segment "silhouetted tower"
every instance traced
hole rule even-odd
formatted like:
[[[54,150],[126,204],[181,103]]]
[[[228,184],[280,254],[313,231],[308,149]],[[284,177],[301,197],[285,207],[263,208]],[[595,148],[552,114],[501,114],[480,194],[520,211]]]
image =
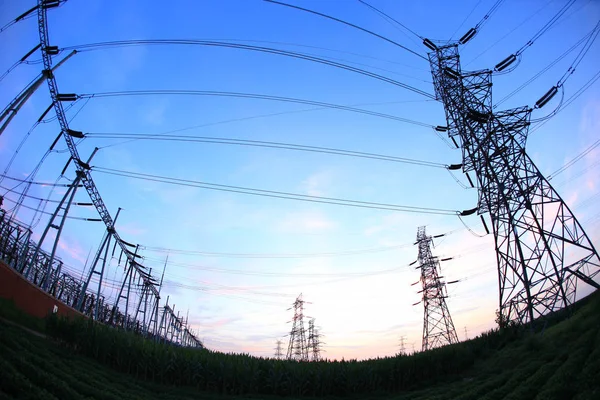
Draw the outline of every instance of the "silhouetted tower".
[[[450,138],[462,148],[462,168],[465,173],[474,171],[479,192],[478,208],[463,213],[490,214],[494,236],[499,276],[499,292],[500,321],[530,322],[538,317],[567,306],[575,301],[578,281],[582,281],[596,288],[600,287],[594,279],[600,272],[600,258],[592,243],[569,208],[549,182],[540,172],[525,151],[532,109],[526,106],[494,112],[492,104],[492,70],[483,70],[471,72],[462,70],[456,41],[440,47],[425,39],[424,43],[432,50],[429,56],[436,96],[444,105],[448,127],[438,127],[437,131],[447,131]],[[540,109],[560,90],[555,86],[535,104]],[[499,72],[516,59],[509,58],[495,67]]]
[[[311,361],[321,361],[321,354],[320,356],[321,349],[320,334],[318,328],[314,326],[315,319],[313,318],[309,320],[308,340],[309,356]]]
[[[295,301],[292,308],[288,309],[289,310],[293,308],[294,312],[294,316],[292,320],[292,328],[290,332],[288,348],[286,358],[289,359],[294,359],[300,361],[308,361],[309,359],[308,348],[306,340],[306,333],[303,321],[303,309],[305,301],[302,298],[302,294],[300,294]]]
[[[275,358],[280,359],[283,357],[283,351],[282,344],[283,342],[281,340],[277,340],[276,344],[275,353]]]
[[[425,227],[423,226],[418,228],[417,236],[418,254],[418,260],[419,266],[415,268],[421,269],[422,299],[424,306],[424,323],[423,328],[422,351],[449,344],[458,342],[458,338],[445,300],[447,297],[446,284],[441,278],[438,273],[439,267],[439,262],[438,258],[433,256],[431,250],[432,237],[426,235]]]
[[[403,355],[404,354],[406,353],[405,340],[405,336],[400,336],[399,349],[399,354]]]

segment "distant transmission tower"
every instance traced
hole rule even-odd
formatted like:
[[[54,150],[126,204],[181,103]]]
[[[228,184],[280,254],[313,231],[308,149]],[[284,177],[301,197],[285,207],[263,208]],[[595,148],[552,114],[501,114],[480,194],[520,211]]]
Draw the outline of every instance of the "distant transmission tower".
[[[275,353],[275,358],[280,359],[283,357],[283,350],[282,346],[283,342],[281,340],[277,340],[276,344]]]
[[[309,356],[311,361],[321,361],[321,354],[320,356],[321,349],[320,334],[318,328],[316,328],[314,324],[316,320],[313,318],[309,320],[308,340]]]
[[[423,226],[418,228],[417,237],[419,266],[416,268],[421,270],[422,295],[422,299],[424,306],[424,323],[423,328],[422,351],[449,344],[458,342],[458,338],[445,300],[447,297],[446,288],[446,284],[438,274],[439,264],[438,258],[433,256],[431,250],[432,237],[426,235],[425,227]]]
[[[405,340],[405,336],[400,336],[399,350],[399,354],[402,355],[404,355],[406,352]]]
[[[294,316],[292,320],[292,328],[290,332],[288,348],[286,358],[291,360],[292,359],[300,361],[308,361],[309,359],[308,348],[306,340],[306,333],[303,320],[303,309],[305,301],[302,298],[302,294],[300,294],[294,302],[292,307],[294,311]]]
[[[475,171],[479,193],[478,207],[470,212],[489,213],[491,218],[498,264],[500,293],[499,300],[501,322],[528,323],[541,316],[570,305],[575,301],[578,281],[582,281],[598,289],[600,285],[593,280],[600,272],[600,258],[592,243],[569,208],[549,182],[540,172],[525,151],[532,108],[523,107],[493,112],[492,101],[492,70],[468,72],[461,69],[457,42],[439,47],[427,39],[423,43],[432,50],[429,55],[436,97],[444,103],[448,127],[437,127],[437,131],[446,131],[455,144],[460,141],[463,157],[462,172]],[[535,108],[541,108],[560,90],[555,86],[536,102]],[[511,62],[510,57],[495,67],[499,72]]]

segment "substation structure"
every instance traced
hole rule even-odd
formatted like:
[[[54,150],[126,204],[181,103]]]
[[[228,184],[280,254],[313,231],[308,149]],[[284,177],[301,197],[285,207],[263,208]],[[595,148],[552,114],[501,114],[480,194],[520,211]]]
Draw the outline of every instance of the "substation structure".
[[[154,297],[140,276],[133,277],[133,266],[127,262],[122,266],[125,270],[125,278],[120,286],[119,294],[114,301],[108,301],[102,293],[104,268],[110,256],[107,246],[98,250],[89,273],[85,280],[73,276],[63,270],[63,262],[52,254],[41,249],[40,244],[31,240],[32,232],[28,227],[9,217],[4,209],[0,209],[0,261],[10,268],[13,274],[18,274],[37,290],[25,290],[14,288],[19,293],[12,293],[11,297],[18,306],[22,303],[28,304],[29,311],[42,317],[65,307],[69,312],[61,315],[78,316],[86,317],[105,324],[133,332],[157,341],[184,346],[203,347],[202,343],[188,327],[187,320],[175,313],[174,307],[168,305],[160,306],[160,296]],[[48,307],[44,300],[44,293],[57,300],[56,307]],[[96,265],[101,265],[100,273]],[[90,282],[95,284],[94,291]],[[27,299],[20,298],[28,295]],[[98,273],[99,278],[94,277]]]
[[[31,240],[32,230],[16,220],[16,211],[10,218],[0,206],[0,260],[15,272],[40,290],[29,292],[43,300],[48,293],[73,312],[82,314],[96,321],[136,332],[144,336],[180,345],[202,347],[202,343],[188,328],[187,320],[175,313],[174,307],[167,305],[161,306],[160,287],[150,271],[140,262],[141,258],[137,253],[139,247],[127,242],[120,237],[115,227],[118,212],[113,220],[91,176],[89,163],[97,150],[84,162],[81,158],[75,140],[82,137],[81,132],[70,128],[62,103],[75,101],[74,95],[60,92],[53,71],[72,54],[53,66],[53,57],[59,54],[58,46],[50,44],[47,21],[47,11],[60,5],[62,0],[38,0],[37,5],[25,14],[37,12],[39,43],[26,57],[37,49],[41,50],[43,69],[39,77],[23,91],[7,109],[12,112],[1,116],[6,119],[2,127],[2,131],[26,100],[45,81],[48,87],[52,102],[43,115],[54,109],[60,128],[60,133],[53,145],[61,138],[66,142],[70,157],[62,173],[71,165],[75,168],[75,178],[50,218],[41,237],[37,243]],[[106,229],[104,237],[94,257],[88,276],[84,279],[78,279],[63,271],[63,263],[56,255],[60,237],[76,192],[79,187],[85,188],[91,202],[84,205],[94,206],[99,216],[95,221],[103,222]],[[107,264],[119,249],[119,266],[124,268],[124,280],[115,284],[118,288],[118,296],[110,302],[103,294],[102,288],[108,284],[105,275]],[[43,251],[42,246],[52,237],[50,252]]]
[[[442,128],[462,151],[462,168],[464,173],[474,172],[478,189],[478,204],[476,210],[484,223],[483,214],[489,213],[495,242],[498,269],[500,318],[504,322],[529,323],[541,316],[568,306],[575,301],[578,284],[583,282],[596,288],[600,287],[594,279],[600,271],[600,258],[592,243],[567,205],[531,160],[525,150],[532,108],[521,107],[495,112],[492,107],[492,70],[466,71],[461,70],[458,43],[437,46],[427,39],[423,43],[432,50],[429,57],[435,90],[436,99],[443,102],[448,126]],[[551,97],[553,90],[536,102],[536,108],[541,108]]]

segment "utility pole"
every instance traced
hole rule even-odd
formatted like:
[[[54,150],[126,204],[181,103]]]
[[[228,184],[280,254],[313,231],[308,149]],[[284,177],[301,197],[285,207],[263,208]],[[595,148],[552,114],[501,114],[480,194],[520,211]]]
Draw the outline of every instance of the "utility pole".
[[[281,340],[277,340],[276,343],[275,354],[275,358],[280,359],[283,357],[282,341]]]
[[[424,226],[418,228],[417,236],[418,254],[418,261],[419,265],[416,268],[421,270],[421,278],[422,290],[418,293],[422,293],[422,301],[424,305],[424,323],[423,328],[422,351],[454,343],[458,343],[458,339],[450,313],[447,307],[445,299],[447,298],[446,283],[439,275],[439,262],[438,258],[433,256],[431,249],[432,237],[426,235],[426,231]]]
[[[465,325],[464,330],[465,336],[465,340],[469,340],[468,334],[467,332],[467,328]]]
[[[489,212],[495,243],[499,276],[499,321],[503,324],[511,321],[522,324],[530,323],[539,317],[568,306],[576,300],[576,291],[579,281],[596,288],[600,286],[593,280],[600,272],[600,256],[575,216],[556,191],[535,165],[525,150],[532,108],[527,106],[494,112],[492,104],[492,70],[462,71],[459,55],[459,45],[469,39],[438,46],[426,38],[423,43],[430,49],[429,58],[435,90],[436,99],[443,102],[448,126],[439,126],[435,130],[446,133],[462,151],[462,169],[472,183],[468,173],[474,171],[479,195],[477,208],[462,213],[467,215],[477,212],[486,226],[482,215]],[[536,102],[535,108],[541,108],[559,91],[556,85]],[[507,59],[495,67],[499,72],[515,60]]]
[[[304,326],[303,317],[304,319],[303,309],[305,301],[302,298],[302,293],[296,299],[292,307],[294,311],[294,316],[292,320],[292,328],[290,332],[288,348],[286,358],[290,360],[294,359],[300,361],[308,361],[309,359],[307,342],[306,341],[306,332]]]

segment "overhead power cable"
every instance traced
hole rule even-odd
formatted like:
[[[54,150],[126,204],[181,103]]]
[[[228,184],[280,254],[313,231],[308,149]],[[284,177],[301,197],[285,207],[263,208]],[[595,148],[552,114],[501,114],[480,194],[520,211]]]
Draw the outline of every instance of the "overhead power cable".
[[[89,218],[73,216],[67,215],[66,218],[74,220],[88,221],[93,222],[100,222],[103,220],[96,218]],[[20,204],[20,207],[22,207],[36,212],[41,214],[48,215],[53,215],[53,213],[36,209],[36,208],[31,207],[24,204]],[[4,200],[13,203],[17,204],[17,201],[13,200],[9,198],[5,197]]]
[[[312,202],[345,206],[406,212],[428,214],[451,215],[456,215],[460,212],[454,210],[409,206],[381,203],[307,195],[278,191],[251,188],[220,184],[216,184],[198,181],[166,177],[162,176],[132,172],[95,166],[92,170],[98,172],[112,175],[183,186],[193,187],[252,195],[300,201]]]
[[[85,133],[85,138],[100,139],[122,139],[145,140],[209,143],[246,146],[250,146],[272,148],[339,155],[410,164],[430,167],[447,169],[448,165],[440,163],[422,160],[391,156],[372,153],[354,151],[317,146],[311,146],[277,142],[215,137],[176,135],[146,134],[108,133]]]
[[[600,33],[600,22],[599,20],[595,27],[589,35],[586,42],[576,57],[567,70],[559,80],[556,85],[557,87],[561,87],[575,71],[578,66],[584,58]]]
[[[560,168],[555,171],[548,176],[549,181],[569,168],[582,159],[588,154],[600,145],[600,139],[589,146],[576,156],[566,163]]]
[[[193,255],[210,257],[237,258],[305,258],[326,257],[349,256],[353,255],[383,252],[395,250],[408,247],[412,247],[415,243],[411,242],[398,245],[377,247],[375,248],[360,249],[332,252],[298,253],[248,253],[226,252],[211,252],[194,250],[176,249],[162,247],[148,246],[143,245],[139,248],[148,252],[185,255]],[[447,236],[463,229],[461,228],[445,232],[442,236]]]
[[[550,69],[578,47],[588,39],[592,36],[596,28],[590,32],[583,37],[576,43],[564,52],[557,58],[532,77],[510,93],[497,102],[493,107],[496,108],[503,103],[518,93]]]
[[[566,108],[582,94],[595,84],[594,83],[600,79],[600,70],[595,74],[581,87],[572,95],[568,99],[562,103],[560,107],[553,115],[558,114]],[[530,130],[530,134],[540,129],[543,125],[547,123],[550,119],[546,119],[539,122],[534,128]]]
[[[211,252],[157,247],[141,246],[141,249],[149,252],[164,253],[168,254],[193,255],[213,258],[242,258],[281,259],[312,258],[347,256],[385,252],[395,250],[412,246],[412,243],[393,246],[388,246],[373,248],[342,251],[338,252],[296,253],[241,253],[219,252]]]
[[[452,34],[450,38],[451,41],[456,34],[463,26],[471,16],[473,13],[481,3],[484,0],[479,0],[472,8],[471,10]]]
[[[395,19],[381,10],[366,2],[362,0],[358,0],[359,2],[368,7],[384,18],[387,21],[392,24],[392,23],[397,25],[403,28],[409,32],[413,35],[422,40],[425,38],[418,34],[399,21]],[[420,43],[409,37],[413,42],[420,45]]]
[[[237,275],[275,277],[302,277],[306,278],[325,277],[331,277],[335,278],[346,277],[364,277],[385,274],[397,271],[406,267],[408,264],[388,269],[362,272],[321,273],[289,273],[277,271],[261,271],[242,269],[235,269],[211,267],[195,264],[169,261],[167,265],[172,266],[184,267],[188,270],[197,270],[220,273]],[[151,261],[164,262],[164,260],[150,258],[146,258]]]
[[[485,23],[487,23],[492,16],[498,9],[505,0],[497,0],[490,9],[478,23],[476,26],[470,29],[459,39],[459,44],[466,45],[470,40],[474,38],[477,33],[481,30]]]
[[[27,183],[28,184],[45,186],[50,187],[70,187],[73,185],[69,184],[61,184],[49,182],[42,182],[23,179],[12,177],[8,175],[2,174],[0,174],[0,177],[11,180],[23,183]],[[83,187],[83,185],[79,183],[78,187]]]
[[[539,8],[527,17],[501,37],[495,41],[495,42],[488,46],[481,52],[467,63],[466,62],[465,67],[469,65],[493,48],[499,43],[518,29],[545,9],[555,0],[551,0],[550,2],[544,4]]]
[[[374,32],[351,23],[329,15],[312,10],[290,4],[278,1],[272,0],[264,0],[264,1],[292,8],[314,14],[325,18],[330,19],[354,28],[369,34],[385,41],[403,49],[427,61],[429,60],[422,55],[392,40]]]
[[[38,6],[36,5],[18,16],[12,20],[10,21],[0,28],[0,33],[1,33],[20,21],[27,19],[28,19],[35,16],[34,11],[37,10]]]
[[[576,0],[569,0],[537,33],[536,33],[536,34],[526,43],[514,53],[503,60],[495,66],[494,70],[497,72],[501,72],[503,71],[508,72],[513,70],[516,66],[509,70],[506,69],[516,61],[520,60],[520,56],[530,47],[558,21],[570,7],[574,4]]]
[[[101,92],[97,93],[88,93],[77,95],[77,98],[97,98],[110,97],[133,96],[168,95],[208,96],[258,99],[272,101],[311,105],[320,107],[336,109],[363,114],[389,119],[429,128],[435,128],[435,126],[430,124],[388,114],[341,105],[316,101],[294,98],[250,93],[215,91],[187,90],[140,90],[136,91]]]
[[[301,59],[314,62],[357,73],[395,85],[435,100],[435,96],[422,90],[376,73],[323,58],[317,57],[302,53],[267,47],[250,45],[226,41],[192,40],[185,39],[177,40],[160,39],[158,40],[129,40],[104,42],[65,47],[60,50],[76,50],[81,52],[113,47],[140,46],[141,45],[195,45],[215,47],[221,47],[246,50],[255,51]]]
[[[24,197],[29,198],[35,200],[53,203],[61,203],[61,201],[60,200],[48,199],[42,198],[27,194],[20,194]],[[72,202],[72,205],[77,206],[93,206],[93,203],[85,202]],[[4,186],[0,185],[0,189],[2,189],[6,190],[5,195],[8,193],[12,192],[17,193],[14,189],[8,188]]]

